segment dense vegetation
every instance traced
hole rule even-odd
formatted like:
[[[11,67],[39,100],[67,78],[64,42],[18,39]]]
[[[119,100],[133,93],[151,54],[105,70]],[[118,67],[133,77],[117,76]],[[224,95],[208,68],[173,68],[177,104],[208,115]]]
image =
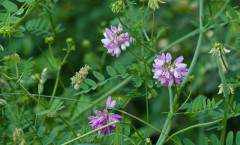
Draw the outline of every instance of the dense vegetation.
[[[167,0],[62,0],[0,0],[0,119],[0,144],[77,144],[81,145],[94,144],[115,144],[119,145],[138,144],[178,144],[190,145],[194,144],[205,145],[233,144],[240,145],[239,119],[240,111],[240,72],[240,24],[239,1],[229,0],[177,0],[173,1]]]

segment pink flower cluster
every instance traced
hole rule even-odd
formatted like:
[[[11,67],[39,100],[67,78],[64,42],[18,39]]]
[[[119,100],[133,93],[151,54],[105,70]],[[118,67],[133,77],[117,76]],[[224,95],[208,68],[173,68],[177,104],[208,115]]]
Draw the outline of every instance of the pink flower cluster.
[[[99,111],[100,110],[96,110],[93,112],[97,115],[95,116],[89,116],[88,119],[92,120],[89,123],[89,124],[92,128],[94,130],[110,123],[116,121],[119,123],[120,123],[120,121],[119,119],[123,117],[117,114],[111,113],[109,113],[107,109],[104,109],[103,112]],[[116,125],[114,124],[112,125],[107,127],[103,129],[98,131],[99,136],[101,134],[109,135],[107,134],[110,134],[116,127]],[[106,105],[109,107],[114,108],[116,103],[116,101],[111,101],[111,96],[109,96],[106,102]]]
[[[186,64],[182,63],[183,59],[184,59],[183,56],[178,57],[172,64],[171,62],[172,58],[170,53],[167,53],[165,57],[165,55],[163,52],[162,55],[158,55],[157,57],[158,58],[154,60],[155,62],[153,65],[154,69],[151,71],[155,73],[154,74],[153,78],[156,79],[161,82],[161,84],[165,86],[170,85],[171,87],[174,83],[179,84],[180,84],[183,79],[187,76],[187,73],[189,69],[185,68],[188,66]]]
[[[111,30],[107,28],[106,27],[106,32],[104,34],[105,38],[101,40],[104,45],[102,45],[108,49],[107,53],[109,53],[113,56],[114,56],[118,57],[121,53],[121,51],[119,47],[121,47],[122,50],[125,50],[127,46],[128,47],[130,46],[130,42],[134,41],[133,40],[133,38],[127,33],[129,32],[123,33],[122,32],[123,29],[121,23],[119,23],[117,29],[115,26],[111,26]]]

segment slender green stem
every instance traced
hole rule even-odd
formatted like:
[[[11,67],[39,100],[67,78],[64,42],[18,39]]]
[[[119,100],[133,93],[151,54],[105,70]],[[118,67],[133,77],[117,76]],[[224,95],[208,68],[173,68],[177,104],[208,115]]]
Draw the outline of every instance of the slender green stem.
[[[136,55],[133,51],[128,48],[126,48],[131,54],[137,58],[137,59],[145,64],[147,63],[150,67],[152,65],[149,64],[143,59]]]
[[[52,50],[51,44],[49,44],[49,48],[50,54],[54,61],[55,61],[55,60]]]
[[[155,19],[155,10],[153,10],[153,16],[152,23],[152,27],[151,38],[152,44],[152,48],[154,48],[154,47],[153,43],[154,45],[153,40],[154,31]]]
[[[170,85],[168,85],[169,95],[170,108],[170,112],[173,113],[173,96],[172,89]]]
[[[19,78],[19,74],[18,69],[16,58],[16,53],[13,47],[12,42],[10,37],[9,36],[9,41],[13,55],[14,64],[15,66],[16,74],[17,80]]]
[[[62,144],[63,145],[67,145],[76,141],[77,140],[79,140],[92,134],[96,132],[105,128],[114,124],[117,124],[119,122],[115,121],[113,122],[112,122],[108,124],[98,128],[94,130],[82,135],[71,140]]]
[[[188,77],[190,75],[197,61],[199,55],[201,43],[202,43],[203,33],[203,21],[202,23],[203,13],[204,4],[203,0],[200,0],[199,16],[199,22],[200,20],[199,24],[200,22],[200,27],[199,27],[201,31],[200,32],[200,33],[196,49],[194,55],[193,59],[190,66],[188,73]],[[181,84],[181,88],[182,87],[186,84],[187,80],[187,77],[186,77]]]
[[[48,13],[49,19],[51,24],[51,28],[55,38],[56,38],[57,42],[59,48],[62,49],[62,45],[56,32],[55,26],[52,18],[51,14],[47,8],[46,9]]]
[[[37,0],[34,5],[30,8],[24,16],[19,19],[17,23],[16,23],[11,27],[16,28],[26,19],[26,17],[37,7],[41,0]]]
[[[171,86],[168,86],[169,94],[169,102],[170,110],[169,112],[166,120],[162,131],[166,134],[166,135],[161,134],[156,144],[156,145],[160,145],[164,144],[165,140],[166,140],[166,136],[167,134],[168,135],[170,131],[173,118],[174,114],[173,109],[174,105],[173,107],[173,95]]]
[[[137,43],[138,43],[143,46],[143,47],[156,54],[160,54],[160,53],[153,49],[147,46],[138,40],[136,38]]]
[[[177,132],[176,132],[169,137],[166,141],[167,142],[172,138],[177,135],[192,129],[195,128],[203,126],[207,126],[210,125],[215,124],[221,121],[223,119],[218,119],[220,120],[217,120],[210,122],[197,124],[183,129]]]
[[[232,74],[227,67],[223,57],[221,53],[221,56],[220,56],[224,66],[226,70],[230,76],[231,78],[235,80],[236,79]]]
[[[109,108],[115,110],[119,112],[127,115],[149,126],[153,129],[160,133],[161,133],[166,136],[168,137],[168,135],[167,135],[163,132],[154,126],[139,118],[134,115],[131,114],[121,110],[114,108]],[[108,107],[106,105],[102,105],[98,103],[90,102],[74,99],[72,99],[64,97],[57,97],[45,95],[41,95],[42,97],[53,98],[61,99],[69,101],[76,101],[89,104],[100,106],[104,107]],[[38,94],[32,94],[16,93],[7,93],[5,94],[0,94],[0,96],[8,94],[15,95],[27,95],[33,97],[37,95]],[[179,145],[180,145],[176,140],[172,139],[171,139],[173,142]],[[43,104],[43,108],[44,106],[46,104]],[[87,105],[89,106],[91,105]]]
[[[54,88],[52,94],[52,96],[55,96],[57,89],[60,75],[61,69],[66,60],[69,55],[70,51],[67,51],[67,52],[64,58],[60,64],[59,70],[58,70],[55,83]],[[52,97],[49,104],[51,105],[53,101],[53,99]]]
[[[192,93],[192,82],[191,85],[190,92],[187,98],[182,105],[178,108],[176,112],[182,108],[187,102],[190,98]]]
[[[24,113],[23,110],[22,112],[20,108],[20,110],[21,112],[30,126],[30,127],[33,131],[39,141],[41,145],[43,145],[38,135],[38,134],[30,122],[27,117]]]
[[[219,72],[219,73],[221,80],[223,88],[223,92],[225,100],[224,107],[224,116],[222,125],[223,125],[222,131],[221,134],[221,144],[224,145],[225,141],[226,129],[227,124],[227,120],[228,104],[229,99],[228,97],[227,86],[224,74],[222,68],[220,60],[218,56],[216,56],[218,66]]]
[[[203,0],[200,0],[199,17],[200,29],[199,27],[200,31],[200,32],[198,41],[194,56],[189,69],[188,76],[192,73],[191,72],[195,65],[199,54],[200,46],[202,41],[203,33],[203,24],[202,20],[203,16],[203,9],[204,3],[203,5]],[[171,128],[171,124],[174,116],[172,112],[171,114],[171,111],[170,111],[167,118],[163,128],[163,131],[167,131],[168,134]],[[160,136],[157,142],[157,145],[162,145],[164,143],[165,139],[166,138],[161,135]],[[186,77],[181,84],[181,88],[182,87],[186,84],[187,80],[187,77]],[[174,106],[176,105],[179,97],[177,94],[174,100]],[[194,35],[194,32],[193,34],[189,33],[192,35]]]
[[[142,43],[137,39],[135,39],[137,42],[138,43],[143,46],[143,47],[156,54],[161,54],[159,53],[155,50],[149,47]],[[121,20],[117,14],[117,16],[121,24],[129,31],[129,27],[124,24]]]
[[[119,145],[119,126],[117,121],[116,124],[116,145]]]
[[[35,94],[33,95],[28,91],[20,84],[18,85],[29,95],[30,95],[33,100],[38,103],[39,101],[39,104],[43,106],[44,108],[49,109],[49,107],[40,101],[35,97],[37,95]],[[69,126],[68,121],[67,123],[65,119],[64,121],[64,117],[63,119],[59,114],[58,116],[67,126],[72,132],[76,138],[77,136],[77,135],[70,125]],[[14,80],[6,75],[0,72],[1,75],[10,80],[14,82]]]
[[[150,40],[145,30],[144,29],[143,27],[142,29],[143,33],[147,41],[151,41]]]
[[[129,82],[129,81],[133,78],[129,77],[127,78],[116,86],[114,87],[110,90],[101,96],[97,99],[93,101],[93,105],[96,104],[97,104],[101,101],[107,97],[111,94],[118,90]],[[81,114],[85,112],[91,108],[93,106],[91,105],[87,105],[85,108],[81,109],[82,110],[78,113]],[[70,120],[73,120],[78,117],[80,116],[78,115],[77,115],[71,118],[73,119]],[[73,96],[75,96],[74,94]]]
[[[231,0],[227,0],[225,3],[214,17],[214,19],[217,19],[226,8]]]
[[[146,105],[147,119],[147,123],[149,123],[149,113],[148,100],[148,89],[147,78],[147,74],[146,63],[144,63],[145,71],[144,70],[145,76],[145,86],[146,100]],[[149,139],[149,126],[147,126],[147,131],[148,135],[147,133]]]
[[[72,117],[77,106],[78,102],[74,102],[74,103],[73,107],[69,116],[69,119],[71,119],[71,117]],[[80,94],[77,98],[78,101],[80,98]]]

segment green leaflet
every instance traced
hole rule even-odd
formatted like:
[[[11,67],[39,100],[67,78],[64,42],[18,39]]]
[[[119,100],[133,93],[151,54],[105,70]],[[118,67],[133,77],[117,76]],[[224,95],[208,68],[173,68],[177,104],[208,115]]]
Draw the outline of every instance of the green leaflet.
[[[93,71],[93,75],[100,81],[104,81],[105,79],[105,77],[103,75],[96,71]]]
[[[0,3],[6,10],[10,12],[14,12],[18,10],[18,9],[17,5],[11,2],[11,1],[6,0],[4,1],[1,3]]]
[[[110,66],[107,66],[106,69],[109,75],[111,76],[115,76],[116,75],[116,71],[114,70],[115,69]]]

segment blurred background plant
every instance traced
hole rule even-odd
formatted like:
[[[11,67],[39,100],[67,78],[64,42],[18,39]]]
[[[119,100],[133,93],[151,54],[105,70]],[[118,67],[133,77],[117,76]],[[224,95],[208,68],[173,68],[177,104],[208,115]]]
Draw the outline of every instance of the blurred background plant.
[[[159,52],[166,50],[172,53],[173,57],[184,56],[184,62],[190,66],[198,42],[199,24],[199,0],[167,1],[154,11],[155,21],[152,25],[153,11],[148,6],[148,0],[128,0],[124,1],[104,0],[93,1],[89,0],[16,0],[0,0],[0,64],[1,108],[0,115],[1,119],[0,130],[0,144],[12,144],[20,142],[30,144],[61,144],[77,136],[91,131],[87,117],[93,114],[93,110],[104,107],[88,103],[104,104],[106,99],[110,94],[117,103],[116,108],[132,114],[144,120],[149,116],[149,123],[162,130],[169,108],[169,97],[167,87],[162,87],[153,80],[151,70],[152,64],[146,66],[128,51],[123,51],[118,58],[111,56],[103,46],[101,42],[105,28],[111,25],[117,26],[119,19],[128,27],[128,32],[141,43]],[[227,132],[233,131],[233,136],[240,135],[236,132],[240,129],[238,125],[240,108],[239,99],[240,92],[239,88],[240,52],[239,1],[219,1],[205,0],[202,21],[205,28],[199,57],[192,73],[194,77],[183,89],[182,94],[179,100],[181,106],[190,92],[190,99],[176,114],[172,124],[170,135],[193,124],[208,122],[222,118],[224,104],[222,95],[218,93],[221,82],[218,72],[217,60],[208,53],[216,42],[220,42],[231,52],[222,56],[228,71],[223,67],[227,82],[233,87],[234,93],[230,107],[234,117],[227,121]],[[120,144],[143,144],[148,136],[147,125],[122,113],[122,122],[127,124],[120,124],[119,132]],[[221,123],[192,129],[178,135],[177,141],[183,140],[185,144],[192,142],[196,144],[201,144],[202,137],[207,137],[211,143],[217,142],[215,137],[220,138]],[[106,144],[115,144],[115,133],[108,136],[94,134],[81,140],[80,142]],[[86,64],[90,67],[89,73],[76,91],[72,86],[70,78]],[[140,51],[143,55],[142,60],[152,60],[153,53],[136,42],[128,48],[140,57]],[[43,92],[38,93],[38,85],[41,79],[41,73],[44,68],[48,68],[46,75]],[[151,143],[156,143],[160,133],[150,128],[149,133]],[[149,115],[146,111],[145,81],[147,77]],[[131,128],[127,123],[133,124],[143,138],[140,138],[135,129]],[[222,13],[218,13],[226,3],[229,3]],[[210,102],[210,108],[203,108],[206,103]],[[200,104],[198,108],[192,109],[193,104]],[[165,144],[174,144],[170,141]],[[237,140],[236,136],[236,144],[240,144]],[[123,31],[127,31],[126,26]]]

